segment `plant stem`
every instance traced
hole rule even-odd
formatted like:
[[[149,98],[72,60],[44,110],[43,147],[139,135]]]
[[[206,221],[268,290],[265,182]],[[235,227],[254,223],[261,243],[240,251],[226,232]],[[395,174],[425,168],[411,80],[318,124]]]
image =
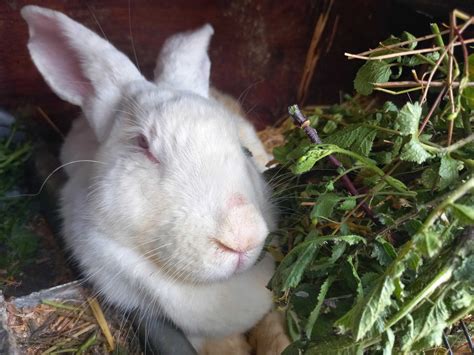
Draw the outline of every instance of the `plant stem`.
[[[404,317],[416,306],[425,299],[432,293],[441,285],[446,282],[451,278],[453,271],[453,266],[451,265],[446,267],[441,271],[437,275],[427,286],[406,304],[392,317],[385,323],[385,330],[391,327],[400,320]]]
[[[425,53],[435,52],[439,50],[444,49],[444,47],[438,46],[436,47],[419,49],[417,50],[410,50],[401,52],[393,53],[377,56],[371,57],[354,54],[348,53],[344,53],[344,55],[351,59],[353,58],[371,61],[376,60],[380,60],[400,57],[403,56],[418,54]],[[448,44],[448,46],[458,46],[462,44],[459,42],[452,42],[452,44]],[[465,40],[466,44],[470,43],[474,43],[474,39]],[[464,30],[466,28],[460,28],[460,32]]]
[[[318,134],[316,130],[311,126],[309,121],[300,110],[298,105],[294,105],[289,107],[288,111],[294,122],[297,126],[303,129],[308,136],[312,143],[317,144],[321,144],[323,143]],[[359,195],[359,192],[350,179],[346,174],[341,177],[341,181],[345,187],[351,195]],[[370,207],[364,202],[361,206],[368,216],[378,225],[379,223]],[[330,164],[337,168],[343,167],[342,163],[337,159],[330,154],[327,158],[328,158]]]

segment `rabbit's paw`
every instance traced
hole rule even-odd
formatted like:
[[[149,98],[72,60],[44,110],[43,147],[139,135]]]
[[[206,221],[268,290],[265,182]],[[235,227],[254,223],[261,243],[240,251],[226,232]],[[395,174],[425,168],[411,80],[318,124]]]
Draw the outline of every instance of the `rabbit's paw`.
[[[251,347],[245,338],[241,333],[237,335],[233,335],[222,339],[213,340],[206,340],[204,344],[199,352],[200,355],[219,355],[224,354],[243,355],[247,355],[251,354]]]
[[[290,343],[288,336],[287,336],[284,328],[282,315],[276,311],[273,311],[269,313],[250,331],[248,339],[250,344],[257,355],[272,355],[281,354],[283,351]]]

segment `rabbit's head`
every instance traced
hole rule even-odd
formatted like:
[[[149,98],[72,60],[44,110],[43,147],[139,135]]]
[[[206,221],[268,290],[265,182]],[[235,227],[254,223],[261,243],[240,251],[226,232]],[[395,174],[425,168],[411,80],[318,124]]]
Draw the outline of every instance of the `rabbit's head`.
[[[34,6],[26,6],[21,12],[29,27],[30,39],[28,45],[32,59],[48,84],[59,97],[81,107],[100,145],[95,158],[104,164],[97,164],[84,192],[88,197],[88,211],[80,211],[81,218],[86,215],[91,224],[109,238],[139,253],[154,263],[157,268],[171,276],[192,282],[206,282],[224,279],[253,265],[260,254],[266,236],[273,225],[272,215],[268,201],[268,190],[251,157],[239,141],[234,116],[221,105],[208,97],[210,64],[207,48],[214,29],[208,24],[195,31],[177,34],[166,41],[158,58],[154,82],[147,81],[127,57],[108,42],[62,13]]]

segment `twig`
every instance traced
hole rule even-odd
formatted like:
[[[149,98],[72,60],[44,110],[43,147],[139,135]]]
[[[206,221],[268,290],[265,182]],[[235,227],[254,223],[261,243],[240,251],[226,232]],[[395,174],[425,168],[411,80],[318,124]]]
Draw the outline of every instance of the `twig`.
[[[436,64],[432,69],[428,78],[428,82],[421,99],[420,102],[422,105],[426,100],[426,99],[430,85],[431,82],[438,68],[450,49],[454,44],[455,39],[453,39],[446,47],[445,49],[436,63]],[[472,22],[472,16],[468,21],[467,20],[459,31],[460,35]]]
[[[297,126],[303,129],[308,136],[311,142],[315,144],[322,144],[322,141],[319,136],[317,132],[314,128],[310,126],[310,122],[304,115],[299,108],[297,104],[289,107],[288,111],[294,122]],[[341,178],[341,181],[350,194],[355,196],[360,194],[357,189],[347,175],[343,175]],[[380,224],[373,212],[365,202],[359,204],[369,217],[377,224]],[[332,155],[330,155],[327,157],[332,166],[339,168],[343,167],[342,163]]]
[[[57,132],[64,141],[65,137],[64,135],[54,123],[48,115],[38,106],[36,108],[37,111],[43,119],[45,119],[48,124],[53,128],[53,130]]]
[[[387,59],[410,55],[426,53],[434,52],[445,48],[439,46],[435,46],[437,47],[426,48],[413,50],[409,50],[377,56],[371,57],[355,54],[347,53],[347,52],[343,54],[350,59],[358,59],[371,61]],[[448,46],[457,46],[461,45],[460,41],[448,44]],[[465,43],[474,43],[474,39],[465,40]],[[460,31],[464,31],[466,29],[462,27]]]
[[[421,126],[420,126],[418,135],[420,135],[423,131],[430,119],[436,109],[439,105],[443,97],[445,96],[446,92],[446,85],[440,92],[436,98],[435,102],[433,104],[430,109],[428,113],[422,122]]]
[[[102,311],[98,302],[95,298],[87,298],[87,300],[92,311],[92,312],[96,319],[98,324],[101,329],[103,334],[107,341],[108,345],[109,351],[113,352],[115,348],[115,343],[109,327]]]
[[[378,44],[384,47],[382,48],[377,48],[373,49],[363,52],[356,54],[359,56],[364,56],[388,49],[392,49],[400,47],[405,45],[410,44],[417,42],[421,42],[427,40],[435,38],[438,35],[432,34],[428,35],[427,35],[410,40],[408,40],[393,44],[389,45],[384,45],[381,43]],[[441,35],[447,34],[449,33],[449,29],[444,31],[440,32]],[[349,59],[355,59],[350,57]]]
[[[474,134],[472,134],[467,137],[460,140],[448,146],[441,151],[448,153],[449,153],[457,150],[470,143],[474,141]]]
[[[305,101],[307,97],[309,85],[313,76],[316,65],[319,59],[319,54],[317,51],[318,46],[320,42],[328,20],[329,16],[334,0],[329,0],[327,9],[318,17],[310,44],[307,54],[302,76],[299,87],[297,96],[298,98],[298,102],[302,105]]]
[[[446,82],[442,81],[433,81],[430,83],[424,80],[420,80],[416,81],[398,81],[382,83],[373,83],[372,85],[376,88],[405,88],[418,87],[423,87],[429,83],[431,87],[442,87],[446,85]],[[461,84],[458,80],[451,83],[453,87],[459,87]],[[474,81],[466,83],[466,87],[474,87]]]

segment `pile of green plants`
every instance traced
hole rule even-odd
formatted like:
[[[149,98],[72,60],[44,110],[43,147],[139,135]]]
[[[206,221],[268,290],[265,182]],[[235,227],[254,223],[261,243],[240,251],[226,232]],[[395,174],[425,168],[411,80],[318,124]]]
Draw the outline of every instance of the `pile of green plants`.
[[[300,111],[297,107],[290,107],[290,115],[309,119],[307,130],[316,130],[322,141],[311,140],[303,129],[294,126],[287,131],[285,144],[273,150],[278,165],[271,170],[271,182],[274,188],[274,199],[281,212],[279,229],[276,233],[282,245],[271,250],[281,261],[269,285],[279,308],[285,311],[288,330],[293,342],[284,354],[353,354],[365,352],[385,354],[419,352],[443,345],[443,331],[468,316],[474,308],[474,176],[474,137],[472,130],[474,111],[474,54],[469,55],[471,39],[463,37],[474,19],[455,10],[446,31],[432,24],[432,34],[418,38],[406,32],[397,37],[392,36],[375,49],[352,57],[367,60],[355,77],[356,98],[347,97],[343,103],[329,107],[318,107]],[[373,94],[373,90],[401,94],[386,102],[362,96]]]

